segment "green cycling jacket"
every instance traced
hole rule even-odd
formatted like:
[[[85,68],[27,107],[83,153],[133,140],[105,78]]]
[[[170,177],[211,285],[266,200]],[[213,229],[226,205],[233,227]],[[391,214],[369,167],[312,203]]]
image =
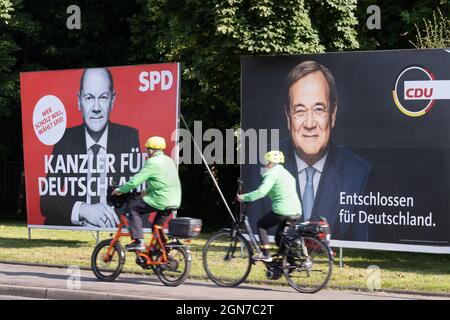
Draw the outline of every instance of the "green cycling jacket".
[[[286,216],[300,215],[302,212],[301,206],[296,187],[296,180],[282,165],[278,164],[268,170],[262,175],[263,179],[262,184],[254,191],[243,195],[243,199],[245,202],[249,202],[257,200],[266,196],[272,201],[272,208],[274,213],[279,215]]]
[[[179,207],[181,202],[181,185],[177,169],[173,160],[161,151],[147,159],[143,168],[126,183],[118,189],[124,194],[130,191],[145,182],[147,182],[147,188],[143,200],[152,207],[158,210],[163,210],[169,207]]]

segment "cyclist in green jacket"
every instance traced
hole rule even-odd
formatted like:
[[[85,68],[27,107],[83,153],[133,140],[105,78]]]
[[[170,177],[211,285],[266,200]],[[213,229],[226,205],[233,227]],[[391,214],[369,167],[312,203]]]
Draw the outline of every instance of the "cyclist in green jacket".
[[[134,241],[126,246],[126,250],[145,250],[141,215],[151,212],[166,210],[168,208],[179,208],[181,201],[181,185],[176,166],[174,162],[169,156],[165,155],[163,150],[166,148],[165,138],[155,136],[148,139],[144,146],[147,148],[148,157],[143,168],[126,183],[113,191],[112,195],[120,195],[128,192],[145,182],[147,183],[147,188],[142,196],[130,201],[129,207],[130,211],[129,221],[131,232],[131,236]],[[161,225],[167,216],[156,216],[154,222]]]
[[[262,184],[255,191],[241,195],[237,195],[237,200],[241,202],[251,202],[267,196],[272,200],[272,211],[268,212],[259,220],[257,224],[261,245],[262,253],[254,256],[252,259],[270,262],[272,259],[269,253],[268,229],[278,224],[277,235],[282,231],[287,220],[296,216],[299,217],[302,213],[300,201],[297,192],[295,178],[283,167],[284,159],[283,152],[274,150],[269,152],[265,156],[266,163],[265,166],[268,170],[262,175],[263,179]]]

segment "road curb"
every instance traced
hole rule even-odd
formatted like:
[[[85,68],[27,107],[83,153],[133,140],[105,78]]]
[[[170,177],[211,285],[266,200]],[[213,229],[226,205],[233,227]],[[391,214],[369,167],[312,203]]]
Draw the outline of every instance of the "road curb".
[[[415,295],[431,297],[439,297],[450,298],[450,293],[431,292],[423,291],[406,290],[396,289],[390,289],[374,290],[372,291],[366,288],[357,287],[335,286],[331,285],[326,287],[329,289],[336,290],[348,290],[357,292],[374,293],[390,293],[394,294]],[[0,259],[0,263],[4,264],[17,265],[28,266],[65,269],[69,267],[68,265],[50,265],[35,263],[31,263],[11,261],[1,261]],[[268,282],[263,281],[254,284],[263,284],[272,286],[275,284]],[[141,274],[143,273],[135,272],[123,271],[123,273],[130,274]],[[88,267],[78,267],[82,270],[90,271],[92,269]],[[208,279],[193,278],[189,277],[190,279],[201,280],[206,280]]]
[[[0,285],[0,295],[4,295],[15,296],[31,298],[42,299],[46,299],[47,291],[48,290],[44,288],[26,287],[19,286],[5,285]]]
[[[114,294],[79,290],[60,289],[52,288],[44,288],[30,287],[11,285],[0,285],[0,295],[15,296],[39,299],[62,300],[157,300],[155,299],[118,294]]]

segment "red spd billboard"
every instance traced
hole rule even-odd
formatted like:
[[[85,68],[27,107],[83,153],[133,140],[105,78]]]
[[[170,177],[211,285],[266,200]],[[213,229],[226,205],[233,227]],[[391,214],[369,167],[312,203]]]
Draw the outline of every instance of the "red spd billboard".
[[[179,97],[179,63],[118,67],[20,73],[24,158],[27,201],[28,223],[29,227],[44,226],[83,229],[103,229],[117,226],[103,217],[111,213],[113,209],[106,204],[107,188],[112,182],[123,184],[139,171],[145,161],[144,142],[151,136],[163,136],[167,142],[166,153],[176,155],[176,131],[178,127]]]

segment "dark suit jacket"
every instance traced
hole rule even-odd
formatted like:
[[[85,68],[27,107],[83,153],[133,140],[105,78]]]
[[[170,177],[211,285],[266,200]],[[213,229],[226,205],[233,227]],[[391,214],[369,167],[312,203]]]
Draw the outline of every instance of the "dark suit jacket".
[[[367,241],[368,237],[367,226],[357,223],[351,224],[343,223],[339,223],[339,210],[346,209],[353,213],[357,213],[354,206],[344,206],[339,204],[339,196],[340,192],[345,192],[349,194],[355,193],[360,194],[364,193],[371,169],[371,165],[359,157],[347,148],[332,141],[329,146],[328,154],[321,177],[317,191],[311,215],[311,219],[321,216],[326,217],[332,229],[332,238],[338,240],[348,240]],[[279,149],[285,154],[285,162],[284,167],[297,179],[297,193],[301,199],[301,195],[294,148],[290,139],[281,142]],[[260,217],[271,209],[270,199],[264,198],[250,205],[248,211],[253,223]],[[248,188],[245,192],[253,190],[257,188],[261,182],[260,171],[261,166],[253,165],[249,177],[244,177],[251,181],[245,181]],[[357,220],[357,214],[354,219]]]
[[[138,130],[130,127],[109,122],[108,127],[107,153],[116,155],[114,165],[115,173],[109,173],[108,177],[112,176],[114,181],[118,183],[120,178],[125,176],[127,180],[134,174],[127,170],[121,173],[120,162],[120,153],[131,153],[133,148],[135,148],[135,155],[139,146]],[[42,215],[46,217],[45,224],[51,225],[66,226],[72,225],[71,216],[73,206],[77,201],[86,202],[86,196],[77,196],[81,189],[75,183],[75,196],[68,195],[64,196],[51,196],[47,195],[41,196],[40,206]],[[80,125],[72,128],[67,128],[62,138],[58,143],[54,145],[53,152],[52,166],[54,169],[57,159],[56,155],[66,155],[87,154],[86,146],[85,129],[85,125]],[[62,179],[69,176],[78,178],[87,177],[87,174],[61,173],[49,173],[46,177],[58,177]],[[137,158],[134,157],[134,164]]]

